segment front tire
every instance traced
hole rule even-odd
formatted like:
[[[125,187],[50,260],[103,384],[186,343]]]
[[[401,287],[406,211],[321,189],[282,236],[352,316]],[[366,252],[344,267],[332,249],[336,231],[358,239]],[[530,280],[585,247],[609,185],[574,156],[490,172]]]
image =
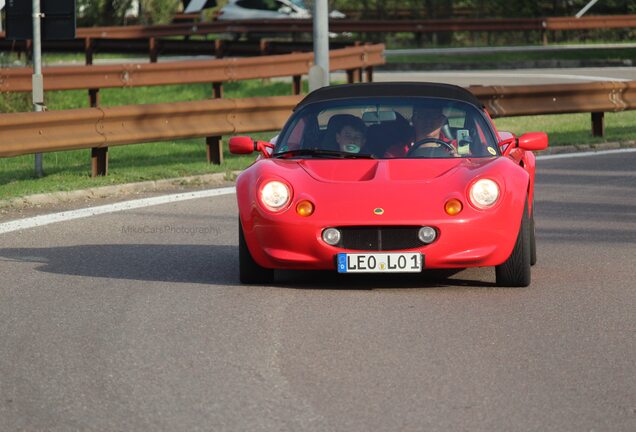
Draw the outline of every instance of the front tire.
[[[531,222],[528,214],[527,203],[523,212],[521,224],[514,248],[508,259],[502,264],[496,267],[496,285],[504,287],[527,287],[531,281]]]
[[[531,213],[530,220],[530,248],[531,252],[530,265],[533,266],[535,265],[537,261],[536,238],[535,226],[534,215],[534,204],[533,209]]]
[[[245,240],[242,225],[239,218],[239,278],[241,283],[246,284],[266,284],[274,282],[274,270],[262,267],[256,263],[250,253]]]

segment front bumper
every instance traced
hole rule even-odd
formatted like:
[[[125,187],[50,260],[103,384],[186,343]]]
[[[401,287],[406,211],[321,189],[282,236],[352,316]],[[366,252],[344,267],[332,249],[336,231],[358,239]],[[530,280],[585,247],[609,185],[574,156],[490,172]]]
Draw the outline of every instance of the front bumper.
[[[458,268],[500,265],[509,257],[517,237],[521,216],[520,211],[516,217],[510,217],[510,210],[500,205],[499,208],[487,211],[480,211],[469,209],[458,216],[433,219],[417,219],[383,220],[381,226],[433,226],[438,232],[438,237],[433,243],[419,247],[392,251],[421,252],[425,257],[425,268]],[[374,252],[370,250],[348,249],[328,245],[321,239],[322,232],[326,227],[345,226],[380,226],[376,223],[371,224],[369,220],[350,220],[345,223],[333,223],[315,218],[283,217],[256,212],[251,219],[251,224],[246,220],[243,225],[246,241],[251,254],[257,263],[265,268],[288,269],[297,269],[336,270],[335,257],[338,253]]]

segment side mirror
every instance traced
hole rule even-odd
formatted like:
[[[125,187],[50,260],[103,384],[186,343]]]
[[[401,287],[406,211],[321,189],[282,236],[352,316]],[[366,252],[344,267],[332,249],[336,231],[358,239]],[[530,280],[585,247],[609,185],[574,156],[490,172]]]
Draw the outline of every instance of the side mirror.
[[[287,6],[283,6],[278,9],[278,11],[279,13],[288,15],[292,14],[293,11],[291,7]]]
[[[548,146],[548,137],[546,133],[542,132],[531,132],[522,135],[518,141],[518,146],[525,150],[530,150],[534,151],[545,150]]]
[[[232,154],[250,154],[257,150],[266,158],[270,157],[271,151],[274,147],[274,144],[263,141],[254,141],[250,136],[236,136],[229,139],[229,149]]]
[[[254,140],[248,136],[238,136],[230,138],[229,143],[229,149],[232,154],[249,154],[253,153],[256,149]]]

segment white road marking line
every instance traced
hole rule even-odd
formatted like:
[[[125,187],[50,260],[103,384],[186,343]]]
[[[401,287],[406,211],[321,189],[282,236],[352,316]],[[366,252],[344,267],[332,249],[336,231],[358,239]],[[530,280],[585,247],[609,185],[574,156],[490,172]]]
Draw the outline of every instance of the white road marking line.
[[[563,79],[583,81],[631,81],[626,78],[582,75],[551,73],[530,73],[519,71],[512,73],[485,71],[461,72],[455,72],[443,71],[442,73],[435,71],[427,72],[376,72],[374,76],[380,79],[385,78],[384,73],[389,77],[391,73],[399,73],[405,76],[410,75],[414,75],[429,79],[428,75],[439,76],[443,74],[443,79],[448,79],[448,77],[466,77],[479,78],[484,77],[488,78],[495,77],[518,78],[527,78]]]
[[[68,221],[81,218],[116,212],[146,207],[189,200],[203,198],[232,194],[236,191],[235,187],[227,187],[214,189],[146,198],[99,206],[67,211],[12,221],[0,224],[0,234],[12,232],[46,225],[58,222]]]
[[[37,227],[44,226],[49,224],[104,214],[140,208],[188,200],[233,194],[236,192],[235,187],[227,187],[186,193],[168,195],[122,202],[113,204],[74,210],[22,219],[8,222],[0,224],[0,234],[12,232]],[[636,152],[636,148],[586,152],[580,153],[569,153],[553,155],[541,155],[537,156],[537,160],[546,160],[566,158],[586,157],[610,154],[615,154]]]
[[[595,151],[576,153],[569,153],[550,155],[541,155],[537,156],[536,160],[549,160],[566,158],[570,158],[585,157],[602,155],[611,154],[615,154],[636,152],[636,148],[627,148],[625,149],[607,150],[599,151]]]

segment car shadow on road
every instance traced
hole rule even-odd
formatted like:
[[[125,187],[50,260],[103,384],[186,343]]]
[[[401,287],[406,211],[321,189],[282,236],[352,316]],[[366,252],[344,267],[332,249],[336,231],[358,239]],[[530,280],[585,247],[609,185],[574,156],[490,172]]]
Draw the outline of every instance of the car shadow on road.
[[[442,288],[477,287],[497,287],[494,282],[484,281],[486,270],[482,269],[450,269],[446,270],[429,270],[416,274],[339,274],[332,271],[278,271],[275,285],[286,288],[317,290],[328,289],[366,290],[379,289]]]
[[[111,244],[109,245],[84,245],[46,248],[0,248],[0,263],[9,261],[41,263],[35,270],[49,273],[87,277],[182,283],[197,283],[223,285],[238,285],[238,247],[230,245],[145,244]]]
[[[231,286],[240,285],[238,278],[238,247],[233,245],[142,244],[112,244],[108,245],[85,245],[43,248],[0,248],[0,264],[13,261],[38,263],[37,271],[56,274],[96,278],[182,283],[196,283]],[[296,289],[355,289],[359,290],[382,289],[460,287],[494,287],[494,283],[485,281],[482,274],[473,269],[464,271],[458,270],[430,270],[420,274],[403,274],[397,275],[379,274],[343,275],[330,271],[278,271],[275,283],[267,286]]]

